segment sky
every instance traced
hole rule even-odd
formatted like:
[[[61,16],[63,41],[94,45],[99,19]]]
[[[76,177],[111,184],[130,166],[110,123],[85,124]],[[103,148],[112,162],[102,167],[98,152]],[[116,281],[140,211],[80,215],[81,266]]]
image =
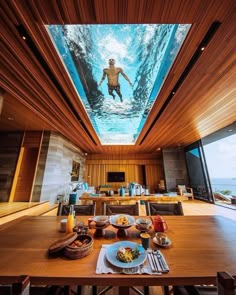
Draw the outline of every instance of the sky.
[[[236,134],[233,135],[225,138],[224,138],[218,141],[204,146],[204,150],[208,168],[210,178],[236,178]]]

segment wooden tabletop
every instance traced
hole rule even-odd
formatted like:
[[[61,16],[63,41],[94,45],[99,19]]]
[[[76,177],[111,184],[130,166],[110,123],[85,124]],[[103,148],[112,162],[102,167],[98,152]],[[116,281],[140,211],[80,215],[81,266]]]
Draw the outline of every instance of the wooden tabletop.
[[[142,196],[123,196],[123,197],[116,194],[113,196],[108,196],[102,195],[98,196],[94,196],[87,193],[82,194],[79,199],[85,201],[92,201],[96,203],[96,214],[99,215],[103,214],[103,211],[102,204],[106,202],[112,202],[116,201],[121,202],[140,201],[141,200],[157,202],[176,202],[181,201],[188,200],[188,198],[183,196],[178,195],[168,196],[161,195],[155,196],[156,195]]]
[[[216,271],[226,271],[236,277],[236,222],[220,216],[165,216],[168,227],[167,233],[172,242],[171,248],[161,249],[171,270],[168,274],[158,275],[149,275],[95,274],[97,260],[102,244],[110,244],[122,240],[116,236],[117,230],[111,226],[106,228],[106,237],[94,239],[94,249],[90,255],[78,260],[71,260],[61,257],[49,258],[47,254],[48,247],[56,240],[65,234],[59,232],[60,220],[64,217],[44,216],[36,217],[31,216],[22,218],[13,223],[0,226],[0,283],[8,283],[17,276],[24,274],[29,275],[32,284],[85,285],[133,286],[154,285],[202,284],[215,283]],[[139,231],[133,226],[128,229],[129,237],[124,239],[140,243]],[[77,221],[87,222],[88,216],[77,217]],[[152,241],[151,246],[157,248]],[[149,231],[152,236],[155,232]],[[91,230],[92,235],[95,230]]]

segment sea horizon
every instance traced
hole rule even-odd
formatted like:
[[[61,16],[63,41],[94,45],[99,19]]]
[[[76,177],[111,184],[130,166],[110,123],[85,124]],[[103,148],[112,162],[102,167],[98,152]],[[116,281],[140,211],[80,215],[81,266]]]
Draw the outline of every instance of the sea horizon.
[[[236,179],[235,177],[229,178],[220,178],[214,177],[216,178],[210,178],[212,188],[213,192],[227,190],[231,191],[231,195],[236,195]]]

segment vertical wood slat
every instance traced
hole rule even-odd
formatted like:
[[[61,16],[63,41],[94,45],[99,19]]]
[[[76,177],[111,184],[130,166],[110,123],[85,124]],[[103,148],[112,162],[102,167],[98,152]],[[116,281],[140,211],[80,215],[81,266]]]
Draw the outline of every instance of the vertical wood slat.
[[[90,186],[98,187],[101,185],[109,185],[114,188],[118,188],[121,186],[126,186],[130,182],[136,182],[144,186],[144,176],[142,173],[142,165],[145,165],[146,169],[146,183],[149,187],[151,193],[155,192],[158,187],[158,182],[159,184],[160,179],[163,179],[163,171],[162,164],[158,162],[158,164],[154,162],[152,165],[150,161],[140,161],[143,163],[141,164],[137,161],[135,162],[131,160],[121,161],[118,163],[114,160],[107,161],[101,160],[91,160],[86,163],[86,180]],[[125,172],[125,182],[107,182],[107,172]]]
[[[11,191],[10,195],[9,202],[16,201],[31,201],[33,188],[36,174],[39,157],[40,149],[42,142],[43,132],[41,131],[39,132],[25,132],[22,141],[22,146],[19,155],[18,160]]]
[[[37,171],[40,158],[40,154],[42,146],[43,139],[44,135],[44,133],[42,130],[41,135],[39,145],[37,156],[37,159],[36,160],[34,173],[32,183],[30,195],[30,200],[29,198],[30,203],[32,201],[34,186],[36,178]]]
[[[24,147],[21,147],[19,154],[16,168],[14,176],[11,190],[9,200],[9,202],[13,202],[14,200],[18,178],[20,171],[23,158],[24,152]]]

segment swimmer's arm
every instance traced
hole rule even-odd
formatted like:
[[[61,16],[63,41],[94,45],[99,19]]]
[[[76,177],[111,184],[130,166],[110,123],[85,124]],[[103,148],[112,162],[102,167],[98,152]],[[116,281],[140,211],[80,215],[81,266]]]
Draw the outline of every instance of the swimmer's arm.
[[[120,72],[127,81],[129,82],[130,86],[132,86],[132,84],[130,80],[126,74],[124,73],[122,69],[120,69]]]
[[[107,74],[106,73],[105,68],[103,71],[103,75],[98,85],[99,87],[101,85],[105,78]]]

